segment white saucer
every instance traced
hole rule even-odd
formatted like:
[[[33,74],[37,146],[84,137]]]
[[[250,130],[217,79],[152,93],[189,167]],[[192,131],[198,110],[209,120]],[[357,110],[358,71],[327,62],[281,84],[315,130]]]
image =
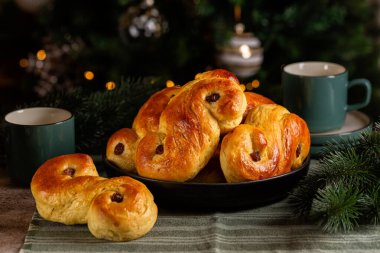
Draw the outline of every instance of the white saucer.
[[[370,130],[372,126],[372,121],[370,117],[363,113],[358,111],[347,112],[344,124],[340,129],[325,132],[317,133],[310,133],[311,139],[311,155],[315,157],[320,153],[325,145],[330,142],[338,142],[347,139],[355,140],[353,139],[360,137],[361,133],[365,131]]]

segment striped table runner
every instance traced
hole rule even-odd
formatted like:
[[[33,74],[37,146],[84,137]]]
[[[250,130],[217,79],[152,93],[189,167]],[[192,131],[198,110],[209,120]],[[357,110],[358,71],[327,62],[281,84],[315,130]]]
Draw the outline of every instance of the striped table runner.
[[[43,220],[36,212],[33,218],[20,253],[49,252],[100,252],[145,252],[149,253],[172,252],[303,252],[380,252],[380,226],[364,226],[357,231],[345,234],[331,234],[323,233],[315,226],[301,222],[294,218],[287,202],[284,200],[271,205],[238,212],[198,213],[190,213],[176,212],[160,209],[159,217],[155,226],[146,236],[134,241],[119,243],[96,239],[89,232],[86,225],[68,226]]]

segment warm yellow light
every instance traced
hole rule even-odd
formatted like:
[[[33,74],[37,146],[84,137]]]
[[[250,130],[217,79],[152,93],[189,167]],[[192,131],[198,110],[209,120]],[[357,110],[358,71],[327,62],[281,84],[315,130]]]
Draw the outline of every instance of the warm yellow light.
[[[106,83],[106,89],[108,90],[112,90],[116,88],[116,83],[112,81],[110,81]]]
[[[46,59],[46,51],[42,49],[40,50],[36,53],[37,59],[42,61]]]
[[[252,54],[251,53],[250,47],[248,45],[244,44],[240,46],[239,49],[240,52],[242,57],[245,59],[246,59],[250,58]]]
[[[85,79],[90,80],[94,79],[94,73],[91,71],[85,71],[84,74]]]
[[[166,81],[166,86],[169,87],[173,87],[175,84],[173,81],[169,80]]]
[[[19,62],[19,66],[23,68],[27,68],[29,65],[29,61],[25,58],[21,59]]]
[[[258,88],[260,86],[260,82],[257,80],[253,80],[253,81],[247,84],[246,86],[247,90],[253,90],[254,88]]]
[[[246,87],[244,84],[241,84],[239,85],[242,91],[245,91]]]
[[[252,83],[252,87],[254,88],[258,88],[260,85],[260,81],[256,79],[257,80],[253,80]]]

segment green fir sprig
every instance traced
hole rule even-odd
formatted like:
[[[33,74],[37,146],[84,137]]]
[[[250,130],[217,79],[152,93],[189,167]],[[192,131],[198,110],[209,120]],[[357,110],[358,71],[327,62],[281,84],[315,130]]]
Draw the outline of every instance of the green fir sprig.
[[[361,224],[379,224],[380,220],[380,122],[376,122],[372,131],[367,131],[361,134],[360,138],[354,139],[347,139],[337,142],[333,142],[326,146],[322,156],[319,160],[315,169],[304,179],[300,183],[295,190],[291,193],[290,202],[294,208],[295,213],[299,216],[310,220],[321,226],[322,230],[332,233],[337,232],[347,232],[353,230]]]
[[[75,118],[76,146],[77,151],[94,154],[98,154],[104,151],[107,140],[112,133],[124,127],[131,127],[133,120],[142,104],[155,92],[163,88],[165,84],[163,79],[151,77],[145,78],[134,78],[122,79],[120,83],[116,85],[116,89],[108,90],[89,91],[81,88],[69,93],[54,93],[41,100],[33,102],[23,106],[26,107],[43,106],[63,108],[69,110],[74,114]]]

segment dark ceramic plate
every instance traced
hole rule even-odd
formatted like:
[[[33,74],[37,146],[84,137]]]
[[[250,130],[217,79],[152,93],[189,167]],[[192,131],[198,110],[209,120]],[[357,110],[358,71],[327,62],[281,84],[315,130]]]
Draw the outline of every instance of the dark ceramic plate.
[[[236,183],[206,183],[186,182],[182,183],[176,182],[157,180],[140,176],[134,173],[125,172],[105,159],[104,160],[105,166],[107,173],[110,177],[126,175],[138,180],[144,183],[154,195],[155,201],[160,207],[163,206],[171,208],[185,209],[212,210],[230,210],[245,209],[275,202],[285,197],[307,173],[310,165],[310,156],[308,156],[303,165],[299,168],[288,173],[266,179],[255,181]]]

